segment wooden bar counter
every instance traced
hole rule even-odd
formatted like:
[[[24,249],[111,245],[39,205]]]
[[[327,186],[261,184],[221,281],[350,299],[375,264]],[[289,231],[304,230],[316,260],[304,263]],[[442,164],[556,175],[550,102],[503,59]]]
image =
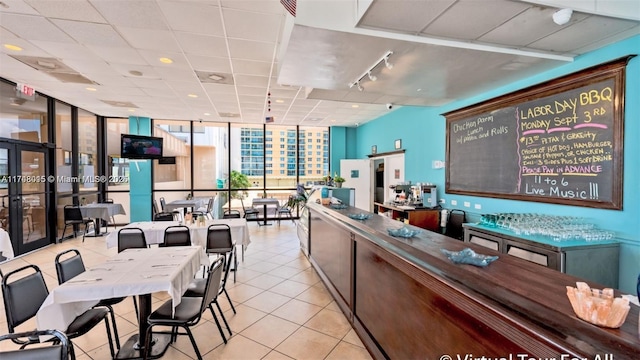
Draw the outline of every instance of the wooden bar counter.
[[[310,211],[310,260],[374,358],[383,359],[471,359],[485,357],[519,360],[534,358],[623,360],[640,358],[640,342],[638,325],[639,309],[633,304],[624,325],[618,329],[609,329],[596,326],[576,318],[566,294],[566,286],[573,286],[581,279],[473,244],[464,243],[437,233],[423,230],[418,236],[406,239],[389,236],[386,229],[403,227],[401,223],[376,214],[366,220],[353,220],[346,214],[363,212],[353,207],[337,210],[311,202],[306,203]],[[486,268],[453,264],[440,249],[459,251],[468,246],[480,254],[501,256]],[[603,288],[598,284],[586,282],[594,288]]]

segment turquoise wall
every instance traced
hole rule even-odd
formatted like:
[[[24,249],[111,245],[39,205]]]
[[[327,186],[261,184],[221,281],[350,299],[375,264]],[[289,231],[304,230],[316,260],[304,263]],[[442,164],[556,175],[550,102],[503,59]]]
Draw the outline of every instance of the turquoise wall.
[[[130,163],[130,222],[145,221],[151,221],[152,217],[151,205],[152,199],[151,190],[152,160],[133,160]],[[135,117],[131,116],[129,119],[129,134],[151,135],[151,119],[147,117]]]
[[[439,107],[403,107],[354,129],[357,138],[347,144],[347,154],[355,153],[352,158],[365,158],[371,151],[371,146],[376,145],[379,153],[394,150],[394,140],[402,138],[402,147],[406,150],[405,157],[406,179],[415,182],[429,182],[438,185],[438,197],[445,200],[444,208],[459,208],[467,211],[473,221],[482,213],[507,212],[531,212],[558,215],[572,215],[585,217],[600,227],[615,231],[621,240],[619,289],[634,294],[637,276],[640,272],[640,161],[638,156],[640,144],[640,56],[629,60],[626,73],[626,89],[624,139],[623,210],[619,211],[479,197],[444,194],[445,169],[432,169],[433,160],[445,160],[446,138],[445,118],[441,114],[467,106],[590,67],[636,53],[640,51],[640,35],[576,58],[574,62],[471,98],[461,100]],[[464,208],[463,202],[470,202],[471,208]],[[457,205],[451,206],[451,200],[457,201]],[[482,209],[475,209],[477,203]]]

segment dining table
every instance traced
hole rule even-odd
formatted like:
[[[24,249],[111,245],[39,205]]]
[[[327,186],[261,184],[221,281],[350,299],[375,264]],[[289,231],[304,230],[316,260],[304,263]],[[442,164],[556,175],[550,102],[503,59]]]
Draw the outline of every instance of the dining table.
[[[263,223],[258,222],[258,224],[262,226],[271,225],[270,223],[267,223],[268,217],[268,208],[276,207],[274,213],[278,214],[277,213],[280,206],[279,200],[274,198],[254,198],[252,201],[252,207],[262,206]]]
[[[186,199],[182,199],[174,200],[170,202],[165,204],[163,211],[166,212],[171,212],[175,210],[184,209],[184,213],[185,215],[190,207],[194,211],[200,208],[206,208],[207,204],[208,204],[209,198],[205,197],[197,197],[199,198]]]
[[[118,203],[93,203],[91,204],[81,205],[80,210],[83,216],[89,218],[95,218],[95,230],[93,234],[88,234],[85,236],[94,236],[96,237],[104,235],[108,233],[101,233],[100,229],[102,220],[109,222],[112,217],[119,214],[125,215],[126,213],[123,206]]]
[[[14,253],[13,248],[9,234],[4,229],[0,228],[0,261],[8,260],[14,258]]]
[[[189,228],[192,245],[197,245],[206,248],[207,232],[209,226],[215,224],[225,224],[230,227],[232,239],[237,245],[241,245],[242,253],[242,260],[244,260],[244,254],[248,246],[251,242],[249,230],[246,219],[206,219],[204,225],[200,225],[196,222],[186,224],[182,221],[155,221],[133,222],[123,227],[123,229],[130,228],[140,228],[143,232],[148,245],[160,244],[164,242],[164,235],[165,229],[171,226],[181,225],[185,225]],[[116,247],[118,242],[118,235],[116,231],[107,235],[106,242],[108,248]]]
[[[46,298],[36,315],[36,322],[38,330],[53,329],[64,331],[75,318],[97,304],[102,299],[131,296],[138,296],[139,312],[139,326],[138,333],[131,336],[118,352],[116,359],[144,358],[144,341],[148,327],[147,318],[151,312],[151,294],[159,292],[167,292],[171,298],[174,309],[181,301],[183,295],[201,266],[210,264],[201,246],[185,246],[180,247],[129,249],[125,250],[101,263],[91,267],[77,276],[53,289]],[[151,349],[146,349],[148,358],[157,358],[163,355],[171,341],[171,335],[154,334]]]

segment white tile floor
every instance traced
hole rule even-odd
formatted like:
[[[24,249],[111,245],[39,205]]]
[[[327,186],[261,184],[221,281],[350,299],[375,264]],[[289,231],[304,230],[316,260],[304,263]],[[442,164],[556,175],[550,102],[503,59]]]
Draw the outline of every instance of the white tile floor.
[[[252,242],[247,249],[244,262],[240,262],[236,282],[233,282],[233,273],[229,275],[228,291],[238,313],[234,314],[223,295],[218,299],[234,334],[225,346],[210,314],[206,312],[203,319],[193,330],[200,351],[205,359],[372,359],[308,261],[300,251],[294,224],[287,221],[279,225],[258,227],[254,222],[249,224]],[[38,265],[43,271],[49,290],[57,286],[54,259],[58,253],[70,248],[78,248],[87,267],[102,262],[116,253],[116,249],[107,249],[104,238],[87,238],[83,244],[81,237],[44,248],[19,258],[1,264],[0,269],[4,272],[29,264]],[[104,326],[99,326],[88,334],[73,341],[78,360],[110,358]],[[119,334],[122,342],[137,331],[133,301],[126,299],[115,307]],[[188,337],[180,336],[177,342],[171,345],[164,358],[169,359],[192,359],[196,357]],[[8,332],[4,307],[1,303],[0,333]],[[154,307],[168,299],[167,293],[158,293],[153,295]],[[35,321],[29,321],[18,328],[25,331],[35,328]],[[14,345],[6,341],[0,344],[0,349],[5,349]]]

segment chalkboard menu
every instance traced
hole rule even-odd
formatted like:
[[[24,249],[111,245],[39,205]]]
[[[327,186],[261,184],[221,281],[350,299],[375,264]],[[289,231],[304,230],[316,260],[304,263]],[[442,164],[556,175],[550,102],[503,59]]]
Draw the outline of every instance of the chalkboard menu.
[[[476,105],[444,114],[447,120],[446,193],[461,194],[614,209],[622,209],[623,116],[624,110],[624,77],[627,57],[493,99]]]

